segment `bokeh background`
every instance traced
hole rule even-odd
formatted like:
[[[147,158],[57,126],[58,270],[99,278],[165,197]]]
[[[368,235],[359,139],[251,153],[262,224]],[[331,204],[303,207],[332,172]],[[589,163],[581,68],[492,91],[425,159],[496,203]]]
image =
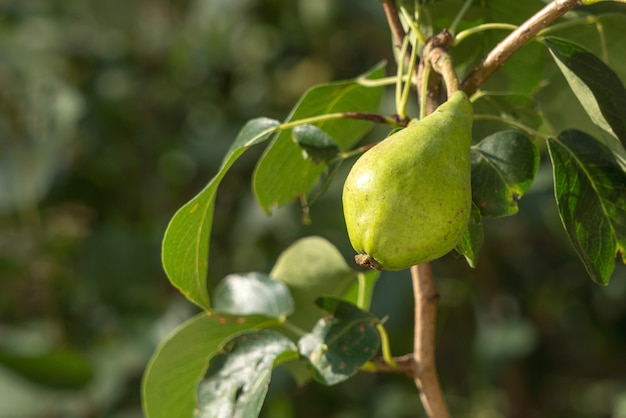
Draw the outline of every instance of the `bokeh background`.
[[[160,241],[170,216],[209,181],[243,122],[258,115],[283,119],[303,92],[316,83],[354,77],[385,59],[393,63],[388,29],[378,1],[346,0],[106,0],[0,0],[0,418],[141,417],[140,380],[147,361],[161,339],[196,310],[168,282],[160,266]],[[520,201],[520,213],[510,218],[485,220],[485,242],[477,269],[470,269],[462,258],[451,254],[433,264],[441,297],[438,334],[438,358],[441,382],[455,417],[626,417],[626,268],[618,266],[609,287],[592,283],[573,251],[561,227],[554,204],[549,163],[542,154],[542,165],[531,191]],[[303,225],[298,203],[277,209],[269,217],[256,206],[250,188],[250,176],[263,147],[250,149],[232,168],[219,189],[211,247],[210,286],[231,272],[269,271],[278,255],[300,236],[321,235],[333,242],[349,261],[353,256],[344,229],[339,196],[346,165],[326,194],[311,210],[312,225]],[[360,374],[342,385],[296,387],[285,372],[276,371],[262,416],[267,417],[397,418],[423,416],[414,384],[402,376]],[[377,287],[372,310],[386,321],[396,355],[411,350],[412,302],[408,272],[383,273]],[[576,100],[559,95],[564,110]],[[558,80],[547,91],[559,91]]]

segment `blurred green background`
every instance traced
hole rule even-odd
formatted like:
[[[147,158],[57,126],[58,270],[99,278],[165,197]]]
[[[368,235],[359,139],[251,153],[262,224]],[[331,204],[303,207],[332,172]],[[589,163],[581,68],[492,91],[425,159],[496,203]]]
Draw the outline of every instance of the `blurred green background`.
[[[303,92],[316,83],[354,77],[384,59],[393,62],[388,30],[378,0],[255,1],[251,0],[0,0],[0,418],[141,417],[140,380],[146,363],[159,341],[196,310],[168,282],[160,266],[160,241],[170,216],[210,180],[239,128],[250,118],[261,116],[283,119]],[[440,378],[455,417],[626,417],[626,268],[618,266],[609,287],[594,285],[577,259],[561,227],[552,196],[550,166],[543,155],[543,164],[531,191],[521,202],[518,216],[485,221],[486,240],[477,269],[471,270],[462,259],[452,254],[433,264],[441,297],[438,336]],[[325,196],[311,209],[312,225],[302,225],[297,203],[275,210],[270,217],[257,208],[249,188],[252,169],[262,150],[261,146],[246,153],[230,171],[219,188],[211,247],[210,286],[230,272],[269,271],[279,253],[299,237],[316,234],[328,238],[350,260],[353,254],[345,234],[339,196],[346,165]],[[399,418],[421,416],[421,406],[413,382],[401,376],[362,374],[333,388],[312,384],[300,389],[280,370],[275,373],[263,417]],[[395,355],[411,351],[412,301],[408,272],[382,273],[372,310],[387,322]]]

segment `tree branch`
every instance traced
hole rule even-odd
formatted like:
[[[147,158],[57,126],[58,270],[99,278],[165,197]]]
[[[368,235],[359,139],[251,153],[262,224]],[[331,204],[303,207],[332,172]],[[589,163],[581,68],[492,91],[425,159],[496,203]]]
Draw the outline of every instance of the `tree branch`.
[[[400,50],[401,46],[406,35],[403,27],[400,20],[398,11],[395,0],[382,0],[382,6],[388,22],[392,35],[395,47]]]
[[[498,44],[485,58],[466,78],[461,85],[461,89],[469,95],[473,94],[479,86],[483,84],[491,75],[504,65],[505,61],[517,50],[536,35],[540,31],[549,25],[568,11],[578,6],[582,5],[582,0],[554,0],[525,22]]]
[[[415,322],[414,351],[413,355],[417,368],[417,372],[414,379],[419,390],[422,403],[428,416],[432,418],[449,418],[449,413],[439,383],[436,369],[435,354],[435,336],[436,312],[439,296],[434,284],[430,262],[410,267],[414,291],[415,305]]]

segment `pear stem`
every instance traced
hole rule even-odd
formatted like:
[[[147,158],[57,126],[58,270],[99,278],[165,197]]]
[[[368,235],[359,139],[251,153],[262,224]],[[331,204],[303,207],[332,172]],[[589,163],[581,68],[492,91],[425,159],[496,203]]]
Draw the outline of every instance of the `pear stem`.
[[[451,58],[447,51],[440,47],[436,47],[430,50],[429,58],[433,69],[443,77],[447,92],[448,99],[455,92],[459,90],[459,81],[454,70],[454,66]]]
[[[414,381],[420,392],[421,401],[428,417],[449,418],[449,412],[441,390],[437,374],[435,358],[435,330],[437,305],[440,297],[435,287],[430,262],[410,267],[414,291],[415,307],[415,328],[413,356],[415,363]]]

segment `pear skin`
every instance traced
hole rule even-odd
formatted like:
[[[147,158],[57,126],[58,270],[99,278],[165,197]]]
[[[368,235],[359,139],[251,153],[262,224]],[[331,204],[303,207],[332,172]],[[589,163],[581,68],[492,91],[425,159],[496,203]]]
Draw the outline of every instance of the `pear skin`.
[[[342,198],[345,220],[350,241],[357,254],[354,258],[358,263],[375,269],[400,270],[441,257],[454,248],[465,230],[471,212],[470,154],[473,108],[466,94],[458,90],[431,114],[418,121],[413,121],[405,128],[393,134],[363,154],[355,163],[345,181]]]

